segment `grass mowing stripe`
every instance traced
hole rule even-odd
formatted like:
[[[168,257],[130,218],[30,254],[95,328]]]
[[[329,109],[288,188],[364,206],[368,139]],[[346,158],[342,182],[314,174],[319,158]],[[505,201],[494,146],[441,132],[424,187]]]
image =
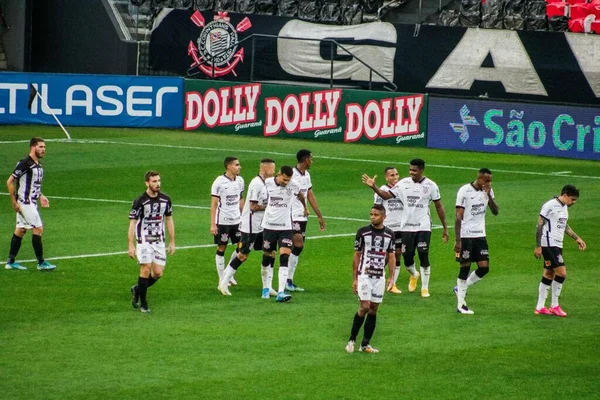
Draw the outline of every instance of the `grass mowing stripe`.
[[[85,140],[49,139],[48,141],[82,144],[113,144],[134,146],[167,148],[186,149],[209,151],[233,151],[241,153],[267,154],[294,157],[296,154],[259,150],[233,149],[190,146],[141,143],[102,140]],[[538,176],[579,178],[599,180],[600,176],[582,175],[569,175],[570,171],[545,172],[514,170],[494,169],[494,172],[508,173],[530,175]],[[394,164],[399,161],[364,159],[348,158],[319,155],[315,158],[331,160],[380,164]],[[427,164],[428,167],[474,171],[478,171],[480,168],[449,165],[445,164]]]

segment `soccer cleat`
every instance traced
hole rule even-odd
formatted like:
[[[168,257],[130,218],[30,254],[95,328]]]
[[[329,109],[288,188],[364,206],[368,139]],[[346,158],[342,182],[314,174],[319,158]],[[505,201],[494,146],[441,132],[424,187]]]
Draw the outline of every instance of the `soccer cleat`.
[[[147,306],[141,306],[140,309],[141,312],[144,313],[149,313],[147,314],[151,313],[151,311]]]
[[[270,288],[269,289],[269,295],[272,296],[277,296],[278,294],[274,289]]]
[[[137,285],[135,285],[131,287],[132,299],[132,307],[136,309],[140,307],[139,289]]]
[[[467,306],[466,304],[465,304],[458,308],[457,307],[457,312],[462,314],[469,315],[473,315],[474,313],[474,311],[470,310]]]
[[[43,261],[43,262],[37,265],[37,269],[41,271],[51,271],[55,269],[56,269],[56,265],[50,264],[49,262],[45,261]]]
[[[300,287],[293,283],[286,283],[286,290],[292,292],[303,292],[305,291],[304,288]]]
[[[227,296],[232,296],[231,292],[229,291],[228,286],[225,286],[220,284],[217,288],[220,292],[222,295]]]
[[[234,277],[231,277],[229,281],[230,284],[234,286],[238,285],[237,284],[237,282]]]
[[[12,262],[14,263],[8,263],[5,265],[5,269],[8,270],[27,270],[27,268],[16,262]]]
[[[374,354],[379,352],[380,351],[374,348],[369,344],[370,345],[362,346],[360,347],[359,351],[361,352],[370,353]]]
[[[270,297],[270,292],[269,288],[263,288],[261,298],[264,299],[269,299]]]
[[[559,304],[558,306],[552,307],[550,309],[551,313],[557,316],[562,317],[567,317],[567,313],[563,311]]]
[[[541,307],[543,308],[537,309],[533,312],[537,315],[553,315],[553,313],[550,309],[546,307]]]
[[[388,287],[387,291],[396,294],[400,294],[402,293],[400,289],[399,290],[395,284],[389,287]]]
[[[278,293],[276,298],[276,302],[287,302],[291,300],[292,296],[282,291]]]
[[[420,276],[420,275],[418,272],[416,276],[412,276],[412,274],[409,279],[409,283],[408,288],[409,292],[414,292],[416,289],[418,280]]]
[[[355,342],[356,341],[350,340],[347,344],[345,348],[346,352],[351,353],[353,353],[354,352]]]
[[[430,295],[428,289],[421,289],[421,297],[426,298],[430,297]]]

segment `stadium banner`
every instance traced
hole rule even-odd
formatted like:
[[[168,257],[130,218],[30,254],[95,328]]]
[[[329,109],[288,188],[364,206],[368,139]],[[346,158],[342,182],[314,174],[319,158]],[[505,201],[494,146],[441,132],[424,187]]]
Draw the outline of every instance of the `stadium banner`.
[[[348,26],[318,24],[285,17],[203,11],[163,9],[155,21],[150,42],[150,68],[166,70],[190,77],[216,77],[230,81],[293,82],[302,84],[321,83],[329,84],[332,70],[334,85],[365,87],[371,79],[379,91],[388,79],[395,83],[401,91],[415,93],[435,93],[445,95],[557,103],[600,104],[600,66],[595,55],[600,54],[600,35],[569,33],[483,29],[377,22]],[[370,72],[358,59],[373,66],[381,76]],[[337,44],[317,41],[313,39],[333,39]],[[271,35],[259,37],[252,34]]]
[[[0,124],[56,124],[52,112],[56,115],[63,125],[74,126],[150,127],[181,128],[183,118],[183,79],[170,77],[147,77],[104,75],[22,73],[0,72]],[[28,108],[31,86],[37,90],[38,96],[32,97],[30,108]],[[39,100],[40,95],[44,101]]]
[[[592,108],[508,102],[430,97],[429,102],[427,147],[435,148],[516,154],[538,155],[579,159],[600,160],[600,109]]]
[[[314,87],[232,82],[195,80],[185,80],[185,108],[184,129],[228,133],[269,137],[285,137],[332,141],[425,147],[427,126],[427,96],[423,94],[410,94],[342,89],[327,89]]]

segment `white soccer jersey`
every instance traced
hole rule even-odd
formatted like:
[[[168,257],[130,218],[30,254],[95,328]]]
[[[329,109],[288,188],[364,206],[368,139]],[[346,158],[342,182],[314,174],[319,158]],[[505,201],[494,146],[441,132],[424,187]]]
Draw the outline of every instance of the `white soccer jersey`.
[[[216,197],[219,199],[215,220],[216,225],[237,225],[240,221],[240,200],[243,194],[244,188],[244,181],[241,176],[237,176],[235,180],[232,180],[224,174],[215,179],[211,188],[211,196]]]
[[[30,204],[32,201],[35,205],[36,200],[40,197],[43,174],[43,169],[41,165],[34,162],[35,161],[29,156],[26,158],[19,161],[12,173],[13,178],[16,180],[16,193],[18,201],[24,204]]]
[[[386,217],[384,221],[384,225],[389,228],[393,231],[400,231],[402,226],[402,212],[404,207],[402,202],[399,198],[393,197],[391,199],[385,200],[376,194],[374,196],[374,204],[378,204],[383,205],[386,211]],[[386,184],[380,187],[380,191],[389,192],[393,188]]]
[[[266,206],[268,197],[265,182],[261,176],[259,175],[252,180],[249,185],[245,203],[242,212],[239,230],[244,233],[259,233],[263,231],[261,224],[264,216],[264,211],[252,211],[250,207],[252,202],[256,202],[261,206]]]
[[[460,234],[461,238],[477,238],[486,236],[485,220],[485,216],[489,200],[488,194],[485,191],[476,189],[471,182],[461,187],[457,194],[456,207],[464,208],[464,211]],[[495,199],[493,189],[491,189],[489,195],[493,199]]]
[[[293,173],[293,179],[297,182],[304,197],[307,201],[308,198],[307,193],[312,187],[311,179],[310,174],[308,170],[302,173],[294,166]],[[296,197],[292,204],[292,217],[293,221],[307,221],[307,218],[304,214],[304,207],[301,201]]]
[[[542,247],[556,247],[563,248],[563,243],[564,233],[567,225],[568,217],[568,207],[557,198],[548,201],[541,207],[540,216],[546,220],[546,224],[543,226],[541,243]]]
[[[390,191],[394,196],[402,202],[404,208],[402,214],[402,224],[401,231],[406,232],[431,231],[431,217],[429,207],[430,202],[440,200],[440,194],[437,184],[425,176],[418,182],[414,182],[410,176],[399,181]]]
[[[298,183],[293,179],[284,187],[275,182],[275,176],[266,180],[265,183],[268,196],[268,201],[262,224],[263,229],[275,230],[279,231],[292,229],[292,203],[300,191]]]

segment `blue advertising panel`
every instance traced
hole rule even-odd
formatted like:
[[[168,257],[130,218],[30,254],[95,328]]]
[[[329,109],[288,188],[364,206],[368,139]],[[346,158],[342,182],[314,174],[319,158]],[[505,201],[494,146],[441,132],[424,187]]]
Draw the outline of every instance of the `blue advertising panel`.
[[[170,77],[148,77],[101,75],[18,73],[0,73],[0,124],[56,124],[52,114],[53,112],[64,125],[77,126],[151,127],[179,128],[183,126],[183,79]],[[43,100],[36,96],[28,110],[31,83]]]
[[[600,160],[600,108],[588,108],[567,106],[514,103],[492,101],[438,98],[430,97],[428,117],[428,147],[435,148],[550,156],[583,159]]]

